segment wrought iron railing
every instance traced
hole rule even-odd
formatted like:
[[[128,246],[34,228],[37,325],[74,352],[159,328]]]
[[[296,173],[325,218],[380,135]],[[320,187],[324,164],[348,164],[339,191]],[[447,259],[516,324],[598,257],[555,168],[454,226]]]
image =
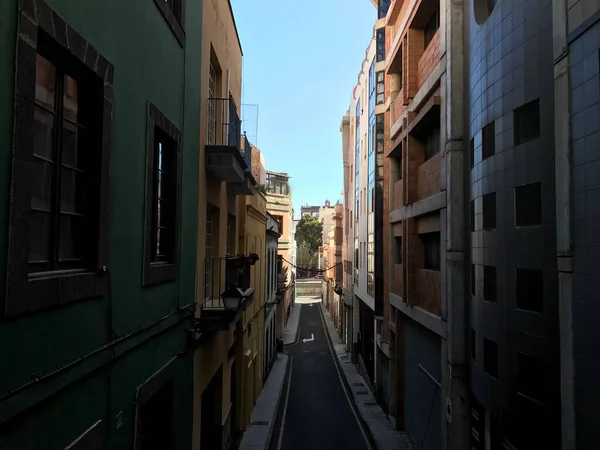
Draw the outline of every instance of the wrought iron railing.
[[[251,266],[234,257],[226,257],[222,258],[209,258],[205,259],[205,281],[204,300],[200,309],[224,309],[225,307],[222,297],[222,295],[227,289],[238,288],[244,291],[250,288],[250,276]]]
[[[236,147],[241,153],[240,136],[241,138],[241,123],[234,100],[231,98],[208,98],[208,122],[207,145]]]
[[[243,147],[242,154],[244,158],[244,160],[246,164],[246,171],[251,172],[252,168],[252,148],[247,137],[245,133],[242,137]]]

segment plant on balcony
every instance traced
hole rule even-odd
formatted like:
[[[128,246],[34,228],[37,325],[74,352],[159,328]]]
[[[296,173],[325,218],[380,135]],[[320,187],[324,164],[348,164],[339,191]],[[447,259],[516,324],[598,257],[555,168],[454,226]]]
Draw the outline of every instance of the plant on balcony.
[[[267,195],[267,190],[265,185],[263,184],[257,184],[256,187],[256,189],[262,193],[262,194]]]
[[[238,255],[232,256],[227,256],[228,259],[233,261],[235,268],[241,268],[247,265],[254,265],[259,258],[258,254],[254,253],[245,254],[241,253],[236,254]]]

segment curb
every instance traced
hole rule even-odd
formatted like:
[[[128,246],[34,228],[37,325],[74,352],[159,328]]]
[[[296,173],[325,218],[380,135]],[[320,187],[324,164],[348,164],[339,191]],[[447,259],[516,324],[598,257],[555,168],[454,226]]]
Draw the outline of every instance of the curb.
[[[295,330],[294,333],[294,338],[293,342],[290,342],[286,344],[284,342],[284,347],[297,344],[300,334],[299,332],[300,328],[300,317],[298,317],[298,325]],[[302,304],[296,303],[298,304],[295,304],[290,315],[290,319],[291,318],[291,314],[293,314],[295,309],[298,308],[298,315],[302,314],[301,313],[301,310]],[[284,332],[285,334],[285,330],[284,328]]]
[[[342,362],[336,347],[343,344],[336,344],[331,336],[332,330],[337,332],[322,303],[320,310],[325,325],[327,338],[335,355],[334,359],[343,377],[344,386],[352,400],[352,405],[357,416],[373,449],[378,450],[386,450],[390,449],[401,450],[411,450],[415,448],[410,439],[406,433],[395,429],[387,416],[376,402],[372,394],[369,396],[372,398],[374,405],[368,407],[377,410],[379,417],[372,418],[369,420],[365,418],[359,405],[357,396],[351,387],[344,365],[350,364],[354,365],[348,361]],[[368,385],[362,376],[358,374],[365,385]]]
[[[320,306],[320,311],[326,330],[326,337],[334,354],[334,360],[337,367],[342,376],[344,387],[352,401],[352,407],[356,416],[360,422],[360,424],[363,429],[372,449],[381,450],[377,443],[370,428],[362,416],[356,403],[356,399],[351,389],[341,363],[341,361],[331,335],[330,325],[327,320],[326,312],[323,302]]]
[[[238,450],[255,450],[259,448],[269,449],[271,445],[271,441],[273,437],[273,432],[278,419],[279,412],[281,405],[282,394],[289,378],[291,357],[280,352],[277,357],[285,358],[285,365],[284,374],[281,382],[277,389],[277,397],[274,403],[272,415],[267,425],[264,421],[257,420],[253,411],[250,424],[243,433]],[[256,403],[255,408],[260,404],[262,395],[265,391],[264,388],[271,379],[267,377],[267,382],[263,385],[263,390]]]

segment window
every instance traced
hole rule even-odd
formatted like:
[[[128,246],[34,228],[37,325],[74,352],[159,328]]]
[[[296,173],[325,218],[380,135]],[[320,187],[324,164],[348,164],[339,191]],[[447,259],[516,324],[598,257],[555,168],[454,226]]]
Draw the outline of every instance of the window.
[[[470,271],[470,279],[471,293],[472,295],[476,295],[476,265],[472,264],[471,264]]]
[[[283,175],[279,175],[274,173],[267,173],[266,178],[266,188],[268,193],[271,194],[287,196],[290,193],[288,181],[288,177]]]
[[[514,139],[515,145],[519,145],[528,142],[539,139],[540,135],[540,121],[539,98],[533,101],[514,109],[513,116]]]
[[[440,149],[440,128],[439,123],[436,123],[434,127],[430,131],[427,135],[425,139],[425,160],[427,160],[439,153]]]
[[[154,0],[155,2],[179,43],[183,46],[185,41],[184,22],[184,0]]]
[[[491,122],[482,129],[482,161],[494,155],[495,153],[495,122]]]
[[[396,248],[396,260],[395,264],[403,264],[403,253],[402,240],[402,236],[397,236],[393,239],[395,240]]]
[[[376,75],[376,105],[383,104],[385,103],[385,76],[384,72],[377,72]]]
[[[273,217],[276,219],[279,225],[279,234],[283,236],[284,235],[283,220],[283,216],[281,215],[274,215]]]
[[[427,48],[431,42],[440,25],[440,14],[439,7],[436,7],[436,9],[429,21],[425,27],[424,32],[424,48]]]
[[[424,269],[431,270],[440,271],[440,232],[434,232],[432,233],[427,233],[419,235],[423,244],[424,254]]]
[[[497,286],[496,267],[486,265],[483,267],[484,271],[484,299],[491,302],[495,302],[497,297],[496,294],[497,290]]]
[[[380,19],[386,17],[391,1],[392,0],[379,0],[378,5],[378,19]]]
[[[498,378],[498,352],[497,343],[488,339],[484,338],[484,372],[493,377],[494,378]]]
[[[385,59],[385,26],[384,28],[378,29],[376,32],[376,60],[377,62],[384,61]]]
[[[108,266],[108,199],[110,184],[110,153],[112,138],[112,99],[113,66],[78,34],[63,22],[63,34],[67,31],[72,42],[72,52],[65,49],[54,36],[55,30],[45,21],[39,26],[23,18],[19,26],[26,23],[28,28],[18,34],[30,36],[35,27],[37,42],[18,38],[16,61],[16,84],[12,170],[12,193],[7,265],[8,289],[4,309],[7,317],[58,304],[104,295],[107,291],[107,277],[97,268]],[[85,62],[85,48],[95,59],[89,67]],[[48,6],[39,15],[55,14]]]
[[[179,237],[180,183],[181,176],[180,131],[152,104],[148,102],[146,170],[146,208],[143,285],[154,284],[175,279],[178,271]]]
[[[470,160],[470,166],[471,170],[474,166],[475,162],[475,152],[474,139],[473,137],[470,141],[469,145],[470,151],[469,150]]]
[[[542,207],[541,182],[532,184],[515,187],[515,225],[518,227],[542,225]]]
[[[483,229],[485,230],[496,229],[496,193],[489,193],[484,195],[483,196]]]
[[[543,271],[539,270],[522,269],[518,268],[516,271],[516,306],[518,309],[541,313],[543,312],[544,303],[543,299],[544,295],[543,278]]]
[[[471,225],[471,231],[474,232],[475,230],[475,223],[476,219],[475,208],[475,200],[472,200],[470,203],[470,213],[471,221],[470,219]]]
[[[470,345],[471,351],[471,356],[474,361],[476,361],[476,332],[473,327],[472,329],[471,327]]]

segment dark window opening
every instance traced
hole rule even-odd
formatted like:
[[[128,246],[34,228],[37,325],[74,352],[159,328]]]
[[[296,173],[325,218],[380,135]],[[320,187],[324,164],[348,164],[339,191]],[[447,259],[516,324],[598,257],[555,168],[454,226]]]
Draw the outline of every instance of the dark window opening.
[[[151,263],[174,263],[176,244],[176,233],[177,219],[176,214],[177,192],[177,145],[175,141],[156,125],[154,135],[154,186],[152,203],[153,207],[151,259]]]
[[[435,123],[434,127],[430,131],[427,135],[425,139],[425,160],[427,160],[439,153],[440,149],[440,127],[439,123]]]
[[[470,281],[471,293],[476,296],[476,265],[472,264],[471,263],[470,270]]]
[[[281,215],[274,215],[273,217],[276,219],[279,225],[279,234],[283,236],[284,235],[283,220],[283,216]]]
[[[470,344],[471,352],[471,356],[474,361],[476,361],[476,331],[473,329],[475,328],[471,328]]]
[[[395,239],[396,249],[396,264],[403,264],[403,255],[402,240],[402,236],[397,236],[393,239]]]
[[[431,270],[440,271],[440,232],[434,232],[432,233],[425,233],[419,235],[423,244],[424,254],[424,269]]]
[[[543,275],[543,271],[539,270],[523,269],[516,269],[516,306],[518,309],[541,313],[543,312],[544,302]]]
[[[474,166],[475,164],[475,153],[474,138],[470,140],[469,146],[470,152],[469,150],[470,160],[470,166],[471,170]]]
[[[267,192],[271,194],[282,195],[287,196],[290,192],[289,185],[287,177],[271,173],[267,173],[266,178],[266,186]]]
[[[229,213],[227,223],[227,235],[226,252],[228,255],[232,255],[235,253],[236,235],[236,216]]]
[[[497,297],[497,271],[496,267],[490,266],[484,266],[484,299],[488,301],[495,302]]]
[[[541,225],[542,221],[542,207],[541,182],[532,184],[515,187],[515,224],[517,227],[522,226],[532,226]]]
[[[530,102],[517,108],[513,111],[514,131],[514,137],[515,145],[521,144],[539,139],[540,135],[540,120],[539,99]]]
[[[139,444],[136,443],[136,449],[145,450],[150,450],[158,448],[168,450],[174,448],[174,436],[172,431],[173,397],[173,384],[170,380],[162,386],[152,397],[139,408],[139,428],[137,437]]]
[[[386,17],[391,1],[392,0],[379,0],[378,3],[378,19],[380,19]]]
[[[80,63],[69,59],[59,50],[41,40],[38,46],[35,75],[35,98],[33,126],[33,147],[30,208],[31,214],[29,241],[29,253],[30,273],[72,269],[87,269],[92,267],[96,258],[98,218],[97,210],[99,191],[98,173],[97,168],[99,164],[98,153],[89,151],[99,145],[99,132],[93,128],[102,112],[102,105],[97,83],[86,74]]]
[[[483,229],[485,230],[496,229],[496,193],[490,193],[483,196]]]
[[[541,403],[545,403],[545,386],[549,370],[546,366],[545,362],[539,358],[534,357],[521,353],[517,353],[517,389],[519,393]]]
[[[425,27],[424,32],[424,48],[427,48],[431,42],[440,25],[440,11],[438,6],[436,9],[429,21]]]
[[[491,122],[482,129],[482,161],[494,155],[495,153],[495,122]]]
[[[471,221],[470,219],[471,231],[474,232],[475,230],[475,221],[476,217],[475,210],[475,200],[472,200],[470,203],[470,215]]]
[[[488,339],[484,338],[484,372],[493,377],[498,379],[498,350],[497,343]]]

